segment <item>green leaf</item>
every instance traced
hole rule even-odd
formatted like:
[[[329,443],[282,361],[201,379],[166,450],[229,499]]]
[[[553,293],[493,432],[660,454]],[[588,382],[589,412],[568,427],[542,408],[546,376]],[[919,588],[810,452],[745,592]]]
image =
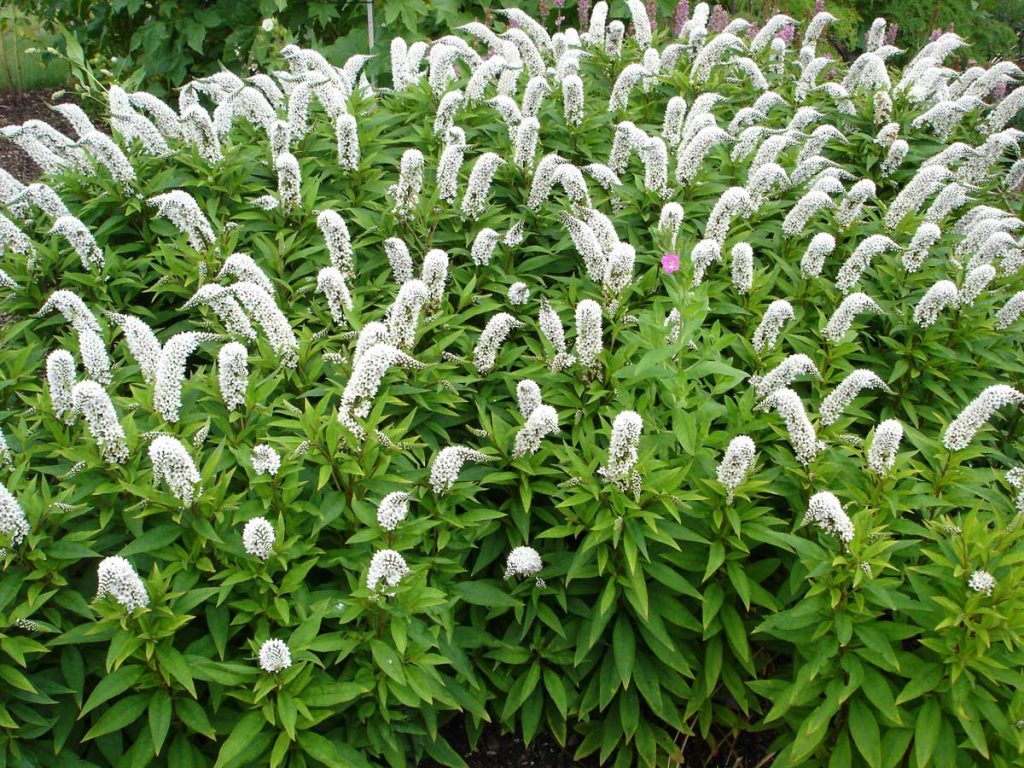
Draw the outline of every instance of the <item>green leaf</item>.
[[[914,739],[914,754],[917,768],[926,768],[930,765],[937,746],[942,725],[942,713],[937,700],[929,697],[918,711],[916,721]]]
[[[520,601],[512,597],[508,593],[491,583],[480,581],[457,582],[452,589],[455,594],[469,604],[495,608],[493,607],[512,608],[521,605]]]
[[[97,737],[123,729],[132,723],[146,711],[146,702],[149,697],[145,694],[134,694],[119,700],[106,710],[83,737],[83,741],[87,741]]]
[[[636,654],[636,641],[632,624],[627,614],[621,612],[616,621],[613,633],[613,649],[616,667],[624,689],[628,689],[634,666]]]
[[[168,640],[157,646],[156,654],[162,670],[167,672],[176,680],[195,698],[197,694],[189,667],[180,653],[172,646]]]
[[[226,768],[230,765],[244,753],[252,742],[263,730],[266,724],[262,712],[257,711],[247,713],[236,723],[230,734],[220,749],[214,768]]]
[[[126,557],[138,554],[156,551],[168,546],[181,537],[183,530],[182,526],[174,524],[169,524],[151,529],[141,536],[134,540],[121,550],[121,555]]]
[[[371,642],[372,655],[377,668],[401,685],[406,684],[406,677],[404,673],[402,660],[393,648],[380,640],[374,638]]]
[[[871,709],[858,698],[854,698],[849,704],[849,729],[858,750],[871,768],[882,768],[882,758],[880,730]]]
[[[168,733],[170,725],[172,712],[172,700],[166,691],[160,690],[153,693],[149,703],[149,723],[154,751],[154,755],[158,756]]]
[[[545,687],[551,700],[555,705],[559,713],[563,718],[567,717],[568,707],[565,686],[559,674],[554,670],[548,667],[544,667],[543,672],[543,679]]]
[[[79,719],[101,704],[115,697],[127,690],[135,684],[143,674],[144,668],[140,666],[126,664],[105,677],[95,686],[79,715]]]

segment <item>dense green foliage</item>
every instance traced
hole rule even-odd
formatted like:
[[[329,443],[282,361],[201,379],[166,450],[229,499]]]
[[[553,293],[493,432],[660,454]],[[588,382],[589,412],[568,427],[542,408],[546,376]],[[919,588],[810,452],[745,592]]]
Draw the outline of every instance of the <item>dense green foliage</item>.
[[[232,766],[411,765],[427,755],[446,765],[463,765],[438,728],[463,716],[472,741],[487,721],[534,736],[582,734],[579,752],[617,765],[667,766],[686,732],[717,742],[750,731],[770,731],[776,767],[1019,766],[1024,745],[1021,529],[1007,470],[1022,466],[1019,407],[1003,410],[960,451],[943,447],[945,429],[990,384],[1024,387],[1018,322],[1000,331],[993,316],[1021,286],[1010,247],[996,277],[973,303],[945,308],[928,328],[915,323],[914,309],[936,280],[963,286],[967,261],[959,217],[986,204],[1020,215],[1020,201],[1006,181],[1019,139],[993,153],[945,155],[949,179],[971,180],[971,204],[934,215],[942,234],[915,271],[901,263],[938,190],[890,227],[883,219],[926,162],[954,141],[985,148],[989,102],[967,113],[945,142],[913,120],[930,107],[897,86],[855,90],[849,104],[824,87],[797,97],[801,67],[792,48],[774,65],[770,48],[750,52],[782,99],[751,119],[788,140],[775,157],[788,179],[751,212],[726,221],[719,260],[698,281],[691,258],[725,192],[747,185],[756,150],[731,158],[739,128],[679,182],[671,124],[667,195],[656,189],[657,159],[633,153],[619,184],[606,189],[586,175],[588,198],[636,253],[622,286],[589,276],[564,217],[593,215],[559,183],[535,211],[527,205],[541,155],[557,152],[570,167],[608,162],[616,126],[627,119],[650,137],[661,136],[669,98],[683,96],[695,117],[702,92],[725,97],[702,105],[722,128],[761,96],[746,71],[728,60],[695,77],[693,49],[609,111],[612,83],[645,53],[630,36],[620,57],[593,43],[579,65],[586,100],[581,124],[565,119],[560,76],[539,104],[539,147],[517,168],[512,131],[488,101],[461,104],[453,115],[467,140],[458,201],[477,158],[491,150],[504,158],[478,217],[441,198],[435,173],[450,135],[433,131],[439,98],[416,65],[406,88],[345,93],[344,114],[355,117],[360,156],[353,170],[340,164],[330,88],[310,104],[308,134],[293,90],[290,141],[273,151],[266,132],[238,116],[218,142],[224,159],[210,163],[192,142],[168,136],[172,156],[151,156],[139,140],[122,141],[136,177],[125,185],[107,173],[63,171],[46,178],[103,249],[103,268],[87,269],[54,226],[45,195],[5,187],[5,213],[32,238],[34,258],[18,253],[8,233],[0,353],[0,421],[12,458],[1,479],[25,511],[32,533],[4,555],[0,595],[0,759],[7,765]],[[418,267],[431,248],[449,256],[448,283],[412,322],[415,369],[389,368],[359,438],[337,421],[362,329],[385,318],[399,291],[383,242],[401,237]],[[219,270],[233,251],[250,253],[299,341],[297,366],[285,366],[263,333],[248,343],[251,374],[243,408],[226,407],[215,362],[230,333],[209,306],[184,306],[201,286],[238,284]],[[97,320],[113,372],[109,391],[130,451],[123,464],[106,461],[84,418],[68,425],[55,414],[46,356],[63,347],[88,363],[82,315],[37,314],[57,288],[77,293]],[[180,331],[213,331],[187,360],[180,419],[169,420],[111,311],[147,322],[164,344]],[[824,447],[805,465],[794,455],[794,427],[760,401],[753,384],[793,353],[807,354],[820,374],[792,382]],[[870,235],[891,236],[899,249],[876,254],[856,285],[881,305],[833,343],[822,331],[844,296],[832,280]],[[572,352],[581,301],[602,304],[602,348],[594,365],[556,369],[539,320],[544,301],[563,321]],[[351,306],[336,318],[316,285],[332,260],[317,220],[328,209],[344,217],[354,248]],[[184,506],[156,477],[149,449],[158,433],[182,440],[201,475],[194,501]],[[877,184],[847,226],[828,208],[788,235],[781,224],[813,185],[838,203],[857,179]],[[515,395],[522,380],[534,380],[560,424],[533,455],[512,455],[525,420]],[[122,555],[143,579],[150,604],[132,611],[96,594],[99,561]],[[625,410],[642,417],[636,483],[606,481],[613,421]],[[176,189],[194,195],[216,241],[197,248],[147,201]],[[876,372],[890,389],[864,390],[833,424],[822,418],[821,401],[858,368]],[[805,521],[811,497],[824,491],[841,499],[855,531],[848,543]],[[715,472],[731,439],[751,436],[759,456],[731,497]],[[489,460],[467,462],[448,493],[430,487],[431,462],[448,445],[472,446]],[[427,168],[409,218],[394,215],[400,158],[420,148]],[[881,475],[868,469],[877,424],[896,418],[906,432],[893,467]],[[368,566],[378,550],[400,551],[411,571],[387,594],[367,585]],[[491,370],[472,361],[483,330],[499,311],[517,319]],[[243,525],[260,515],[272,523],[277,539],[266,562],[244,551]],[[794,310],[776,345],[751,343],[770,305],[786,298]],[[658,223],[667,200],[686,209],[676,244],[683,268],[670,274],[660,263],[675,238]],[[522,545],[540,553],[543,583],[506,575],[508,553]],[[471,245],[485,226],[504,236],[521,224],[523,241],[499,244],[488,264],[474,264]],[[820,276],[802,275],[801,260],[813,236],[826,231],[837,240]],[[408,517],[391,532],[378,524],[377,505],[396,490],[411,494]],[[222,77],[187,90],[211,111],[243,82]],[[293,664],[273,675],[256,658],[268,638],[285,641]],[[291,75],[356,83],[290,51]],[[850,176],[811,173],[802,151],[821,134],[820,154]],[[752,289],[731,281],[740,242],[754,248]],[[282,458],[275,475],[254,468],[254,447],[269,444]],[[881,172],[895,134],[910,144],[904,163]],[[300,197],[292,201],[286,145],[301,167]],[[624,251],[593,218],[604,260]],[[459,57],[449,90],[467,87],[471,67]],[[115,91],[114,127],[134,124]],[[268,211],[254,201],[280,188],[280,206]],[[969,586],[982,570],[996,579],[990,592]],[[514,282],[529,288],[525,305],[508,299]],[[822,124],[840,126],[842,136],[811,133]],[[874,92],[891,92],[891,117]],[[409,66],[399,46],[391,68]],[[877,138],[890,118],[899,133]],[[521,105],[526,72],[513,84]]]
[[[314,48],[337,61],[356,53],[375,53],[380,57],[367,68],[371,74],[384,74],[389,41],[396,35],[433,36],[503,6],[490,0],[463,3],[458,0],[375,0],[373,45],[370,49],[366,4],[358,0],[343,2],[293,2],[276,0],[242,3],[231,0],[163,0],[147,4],[139,0],[106,0],[100,3],[77,0],[23,0],[27,12],[72,31],[86,54],[80,63],[113,70],[120,81],[132,76],[161,92],[181,85],[189,78],[218,71],[223,65],[234,71],[253,66],[267,67],[279,42],[293,42]],[[905,48],[918,48],[935,28],[952,29],[973,43],[964,57],[984,62],[995,56],[1016,59],[1024,55],[1024,0],[962,0],[924,4],[913,0],[829,0],[827,8],[839,19],[830,32],[828,45],[847,58],[863,49],[864,34],[877,16],[899,21],[900,31],[896,43]],[[728,0],[721,7],[756,22],[780,10],[802,22],[810,18],[815,0],[787,0],[773,4]],[[544,21],[552,28],[560,15],[565,26],[579,25],[578,0],[567,0],[560,11],[553,0],[528,0],[517,6],[537,17],[542,8],[549,12]],[[671,29],[676,0],[655,0],[657,26],[664,30]],[[278,27],[269,34],[259,26],[264,18],[274,18]]]

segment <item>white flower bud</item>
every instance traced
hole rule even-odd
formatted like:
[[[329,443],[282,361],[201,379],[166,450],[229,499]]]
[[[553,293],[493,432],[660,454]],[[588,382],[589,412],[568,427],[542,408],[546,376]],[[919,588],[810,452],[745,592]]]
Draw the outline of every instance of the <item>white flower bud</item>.
[[[153,467],[154,487],[163,482],[183,506],[190,506],[193,502],[197,487],[200,481],[200,476],[195,464],[185,447],[178,439],[168,435],[158,435],[149,446],[149,454]]]
[[[394,589],[404,577],[409,574],[410,570],[401,554],[392,550],[380,550],[374,554],[369,567],[367,578],[367,587],[372,592],[384,594],[390,597],[394,595]]]
[[[148,607],[150,600],[146,587],[129,561],[119,556],[105,557],[98,566],[98,583],[97,600],[108,596],[113,597],[115,601],[130,612],[138,608]]]
[[[994,385],[987,388],[965,408],[961,413],[947,428],[943,437],[943,443],[948,450],[957,451],[966,448],[972,441],[978,429],[990,420],[997,409],[1009,404],[1020,405],[1024,400],[1024,394],[1011,387],[1004,385]]]
[[[230,342],[222,346],[218,354],[218,380],[220,392],[225,405],[229,411],[244,406],[249,374],[248,369],[248,352],[245,346],[237,342]]]
[[[808,509],[803,522],[804,525],[813,524],[829,535],[835,537],[845,544],[851,542],[855,535],[855,530],[851,520],[834,494],[826,491],[813,494],[808,503]]]
[[[929,327],[937,321],[939,314],[945,308],[958,306],[959,298],[959,293],[955,284],[948,280],[940,280],[930,287],[915,307],[913,315],[914,322],[923,329]]]
[[[392,211],[396,218],[401,219],[411,220],[417,206],[423,181],[424,158],[422,152],[416,149],[410,149],[405,151],[401,159],[399,181],[388,189],[388,195],[393,198],[395,202]]]
[[[539,450],[542,438],[558,431],[558,420],[557,413],[553,407],[541,404],[531,410],[524,426],[516,435],[512,454],[513,458],[518,458],[526,454],[533,455]]]
[[[268,639],[261,646],[259,653],[259,667],[268,674],[276,674],[292,666],[292,660],[290,650],[284,641],[277,639]]]
[[[543,569],[543,563],[541,557],[535,549],[525,546],[516,547],[509,553],[506,564],[505,576],[506,580],[516,577],[526,578],[531,577]]]
[[[593,368],[597,363],[597,358],[603,350],[602,329],[602,307],[595,300],[585,299],[577,304],[576,313],[577,337],[575,346],[576,356],[583,368]]]
[[[281,460],[279,454],[269,445],[261,444],[254,447],[252,451],[252,462],[253,468],[257,475],[268,474],[272,476],[276,476],[281,464]]]
[[[899,421],[891,418],[882,422],[875,428],[874,437],[868,455],[868,465],[870,470],[880,476],[884,476],[894,465],[897,454],[903,435],[903,428]]]
[[[511,331],[523,325],[509,313],[500,312],[491,317],[480,336],[473,353],[474,364],[479,374],[484,375],[493,369],[501,345]]]
[[[820,420],[823,425],[830,425],[836,422],[841,416],[843,412],[864,389],[875,388],[891,393],[889,388],[882,379],[870,370],[858,369],[847,375],[839,385],[822,401],[820,409]]]
[[[452,490],[465,461],[483,462],[492,460],[487,455],[463,446],[448,446],[436,454],[431,466],[430,483],[435,494],[442,495]]]
[[[794,317],[794,312],[791,304],[785,300],[776,300],[770,304],[751,339],[754,350],[759,354],[763,352],[774,348],[783,325]]]
[[[394,492],[386,495],[379,504],[376,515],[378,522],[382,529],[389,531],[395,530],[399,524],[405,520],[408,514],[410,494],[403,492]]]
[[[197,332],[184,332],[173,335],[162,348],[157,364],[153,394],[154,409],[168,422],[178,422],[181,405],[181,394],[185,376],[187,359],[203,342],[218,339],[216,335]]]
[[[340,271],[348,280],[355,277],[353,250],[349,231],[343,218],[333,210],[325,210],[319,214],[317,221],[318,226],[323,234],[330,255],[331,265]],[[273,291],[265,287],[269,294]]]
[[[827,323],[822,333],[823,337],[831,343],[836,344],[840,343],[850,328],[855,317],[862,312],[871,312],[881,314],[883,310],[873,299],[863,293],[858,292],[847,295]]]
[[[276,533],[272,525],[262,515],[249,520],[244,526],[242,536],[243,546],[246,553],[263,561],[268,559],[272,551],[273,546],[276,540]]]
[[[607,463],[598,469],[598,473],[625,491],[638,458],[638,446],[643,427],[642,417],[634,411],[627,410],[619,413],[613,423]]]
[[[157,208],[156,216],[169,219],[178,230],[187,235],[190,246],[197,251],[204,251],[215,243],[215,235],[205,215],[192,195],[182,190],[175,190],[148,198],[148,203]]]
[[[500,156],[492,152],[486,152],[478,158],[472,169],[462,203],[461,209],[464,217],[471,220],[477,219],[486,209],[486,202],[494,175],[498,169],[504,162]]]
[[[731,272],[732,284],[739,294],[746,294],[750,292],[753,286],[754,269],[753,250],[749,243],[741,242],[734,245],[731,251]]]
[[[756,457],[756,447],[752,439],[745,435],[740,435],[731,440],[721,461],[717,468],[716,476],[718,481],[726,488],[727,502],[731,504],[733,500],[735,491],[743,482],[753,467]]]
[[[72,389],[72,400],[74,412],[83,415],[90,433],[102,451],[104,459],[111,463],[121,463],[128,458],[128,449],[125,432],[119,423],[117,415],[108,393],[96,381],[86,380],[74,385]]]
[[[807,417],[803,404],[796,392],[789,388],[782,388],[773,392],[757,406],[757,410],[775,410],[784,418],[790,442],[799,461],[806,466],[825,448],[824,443],[818,440],[813,426]]]

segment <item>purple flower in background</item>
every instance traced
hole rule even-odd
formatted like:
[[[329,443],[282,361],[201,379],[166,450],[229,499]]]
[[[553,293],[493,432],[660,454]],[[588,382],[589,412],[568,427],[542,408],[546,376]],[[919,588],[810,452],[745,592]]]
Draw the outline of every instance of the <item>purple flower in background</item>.
[[[708,25],[709,32],[719,33],[723,31],[730,21],[730,16],[727,10],[721,4],[715,4],[709,18]]]
[[[777,33],[776,37],[782,40],[788,44],[792,43],[795,36],[796,27],[792,24],[787,24]]]
[[[680,262],[678,254],[673,252],[665,252],[661,260],[661,262],[663,269],[666,274],[672,274],[680,268]]]
[[[991,94],[992,100],[995,102],[1001,101],[1007,94],[1007,85],[1005,81],[999,81],[993,88]]]
[[[674,12],[673,23],[673,31],[675,36],[678,37],[681,35],[683,27],[689,19],[690,10],[688,0],[679,0]]]
[[[753,40],[754,38],[760,30],[760,26],[756,24],[752,24],[747,30],[746,37],[749,40]]]
[[[812,12],[812,17],[817,14],[825,11],[825,0],[816,0]]]
[[[590,0],[579,0],[578,5],[578,13],[579,17],[580,31],[584,31],[589,28],[590,14]]]
[[[538,15],[541,22],[544,22],[550,13],[550,9],[549,0],[539,0],[538,5]]]
[[[897,37],[899,29],[898,23],[893,22],[887,29],[884,41],[886,45],[893,45]]]
[[[565,0],[554,0],[554,7],[560,10],[564,8]]]
[[[652,33],[656,31],[657,27],[657,5],[655,0],[647,0],[646,7],[646,11],[651,29]]]
[[[929,37],[929,42],[933,42],[937,40],[943,34],[943,30],[940,28],[935,28],[931,33]]]
[[[556,17],[555,21],[556,27],[560,27],[565,20],[565,16],[560,14]]]

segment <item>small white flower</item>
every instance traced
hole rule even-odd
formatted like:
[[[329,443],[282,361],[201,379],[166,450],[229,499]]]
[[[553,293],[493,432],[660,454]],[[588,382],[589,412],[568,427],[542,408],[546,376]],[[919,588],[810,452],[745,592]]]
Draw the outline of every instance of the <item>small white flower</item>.
[[[394,595],[394,589],[405,576],[409,574],[410,570],[401,554],[393,550],[380,550],[374,554],[369,567],[367,578],[367,587],[372,592],[380,592],[389,596]]]
[[[746,478],[754,464],[756,456],[756,447],[752,439],[745,435],[740,435],[731,440],[719,465],[716,473],[717,479],[726,489],[728,503],[732,503],[735,491]]]
[[[543,568],[543,562],[538,552],[533,548],[526,546],[516,547],[509,553],[506,564],[505,576],[506,580],[516,577],[524,578],[533,576]]]
[[[825,259],[834,251],[836,244],[835,238],[831,234],[825,233],[818,233],[812,239],[801,261],[801,273],[806,278],[815,277],[821,274]]]
[[[814,524],[826,533],[845,543],[851,542],[855,535],[855,530],[851,520],[843,509],[841,504],[834,494],[826,491],[817,493],[810,498],[803,524]]]
[[[221,395],[228,410],[232,410],[242,407],[245,403],[245,396],[248,385],[248,352],[245,346],[237,342],[229,342],[221,347],[218,356],[218,382]]]
[[[541,404],[532,408],[524,426],[516,435],[512,454],[515,459],[527,454],[532,455],[538,451],[543,438],[558,431],[558,416],[554,408],[547,405]]]
[[[72,393],[76,380],[75,362],[71,353],[63,349],[54,350],[47,358],[46,375],[51,404],[56,417],[61,419],[66,423],[73,423],[75,416]]]
[[[193,196],[182,190],[175,190],[149,198],[148,203],[157,209],[156,215],[170,220],[174,226],[187,236],[191,247],[198,251],[204,250],[213,245],[216,239],[212,227]]]
[[[612,432],[606,464],[598,469],[598,473],[625,491],[638,458],[638,449],[644,421],[636,411],[626,410],[617,415],[612,426]]]
[[[780,299],[772,302],[766,310],[764,316],[756,329],[751,339],[753,348],[758,354],[774,348],[776,344],[783,325],[794,318],[793,306],[787,301]]]
[[[875,388],[892,393],[884,381],[873,372],[865,369],[858,369],[853,371],[822,401],[820,409],[820,420],[823,425],[831,425],[839,419],[844,411],[860,393],[862,389]]]
[[[422,152],[416,149],[408,149],[402,156],[400,167],[399,181],[388,189],[389,196],[395,201],[392,211],[397,218],[408,220],[412,218],[418,202],[423,180],[424,158]]]
[[[30,532],[30,526],[23,510],[16,498],[4,485],[0,483],[0,535],[7,537],[7,543],[12,546],[18,546]]]
[[[602,307],[595,300],[585,299],[577,304],[576,313],[577,336],[576,343],[576,356],[583,368],[591,368],[596,365],[598,356],[603,351],[602,328]]]
[[[959,293],[955,284],[948,280],[940,280],[929,288],[914,309],[913,318],[914,322],[922,328],[928,328],[936,322],[941,311],[948,307],[957,307],[959,299]]]
[[[474,366],[481,375],[488,373],[495,365],[497,356],[501,346],[511,331],[524,325],[506,312],[500,312],[491,317],[481,334],[473,352]]]
[[[381,528],[388,531],[394,531],[399,524],[405,520],[408,514],[410,498],[410,494],[403,492],[393,492],[386,495],[381,501],[378,507],[376,517]]]
[[[178,439],[168,435],[159,435],[152,442],[149,449],[149,454],[153,467],[154,485],[158,485],[162,480],[167,485],[173,495],[186,507],[192,504],[200,478],[199,473],[192,458],[184,446]]]
[[[790,442],[799,461],[806,466],[825,448],[824,442],[818,440],[813,426],[809,420],[799,395],[790,388],[782,388],[773,392],[757,406],[757,410],[765,410],[774,409],[782,416],[785,422]]]
[[[254,447],[252,453],[252,462],[253,468],[257,475],[268,474],[272,476],[276,476],[281,464],[281,460],[279,454],[267,444],[261,444]]]
[[[525,283],[521,282],[516,282],[511,285],[508,290],[508,299],[511,304],[516,305],[522,305],[526,304],[529,298],[530,292]]]
[[[325,210],[318,215],[317,224],[323,235],[327,246],[332,266],[338,269],[346,278],[352,279],[355,275],[352,244],[348,228],[343,218],[333,210]],[[267,292],[273,293],[272,289]]]
[[[995,579],[989,572],[982,570],[975,570],[969,578],[968,586],[976,592],[985,594],[987,597],[991,595],[997,583]]]
[[[275,20],[272,18],[265,18],[261,23],[261,27],[263,31],[268,33],[273,31],[275,24]]]
[[[243,546],[246,553],[261,560],[267,560],[271,554],[273,546],[276,540],[276,533],[272,525],[262,515],[249,520],[244,526],[242,536]]]
[[[987,388],[967,406],[947,428],[943,437],[943,443],[948,450],[955,451],[965,449],[974,438],[977,430],[990,420],[997,409],[1009,404],[1021,405],[1024,401],[1024,394],[1009,386],[1003,385],[994,385]]]
[[[288,668],[292,665],[291,653],[286,643],[278,639],[268,639],[261,646],[259,652],[259,667],[268,674],[276,674]]]
[[[903,437],[903,428],[899,421],[891,418],[880,423],[875,429],[874,436],[868,455],[868,465],[871,471],[882,477],[894,466],[900,443]]]
[[[115,601],[131,612],[140,607],[144,608],[148,606],[150,601],[149,595],[143,582],[129,561],[119,556],[112,556],[103,559],[98,566],[98,584],[97,599],[101,599],[107,596],[113,597]]]
[[[217,335],[190,331],[176,334],[169,339],[163,347],[157,362],[153,395],[154,409],[167,421],[173,423],[179,420],[181,405],[181,395],[185,377],[187,359],[203,342],[217,339]]]
[[[876,302],[864,293],[857,292],[847,295],[833,314],[821,333],[827,341],[834,344],[840,343],[851,327],[855,317],[862,312],[869,312],[881,314],[883,310]]]
[[[115,409],[107,392],[96,381],[86,380],[73,385],[72,392],[73,409],[77,413],[83,415],[90,433],[96,441],[102,451],[105,460],[112,463],[121,463],[128,458],[128,448],[125,433],[119,422]]]
[[[430,481],[434,493],[440,495],[448,492],[453,488],[464,463],[468,460],[480,462],[492,460],[488,456],[478,451],[462,446],[449,446],[439,451],[431,464]]]

